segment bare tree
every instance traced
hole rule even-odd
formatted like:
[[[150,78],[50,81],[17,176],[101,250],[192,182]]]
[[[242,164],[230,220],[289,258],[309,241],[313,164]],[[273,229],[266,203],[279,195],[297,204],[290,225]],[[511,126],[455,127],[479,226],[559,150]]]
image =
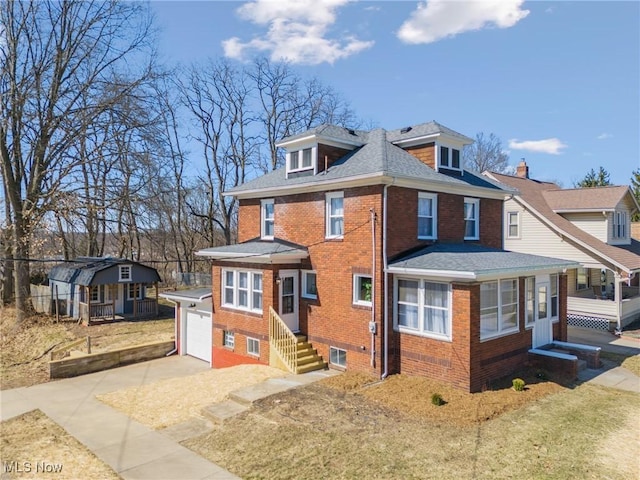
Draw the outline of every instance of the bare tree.
[[[0,4],[0,28],[3,35],[3,57],[0,68],[0,160],[4,187],[11,212],[12,244],[12,257],[15,262],[15,296],[19,322],[28,307],[30,237],[45,213],[55,209],[56,199],[65,178],[82,161],[69,154],[69,150],[87,126],[116,103],[121,101],[150,77],[153,53],[149,43],[151,37],[150,20],[143,3],[111,1],[22,2],[6,0]],[[113,83],[117,71],[123,81]]]
[[[501,141],[496,135],[492,133],[487,137],[482,131],[476,134],[474,143],[465,147],[463,153],[463,159],[466,168],[480,172],[489,171],[493,171],[499,173],[505,172],[508,168],[509,156],[503,151]]]

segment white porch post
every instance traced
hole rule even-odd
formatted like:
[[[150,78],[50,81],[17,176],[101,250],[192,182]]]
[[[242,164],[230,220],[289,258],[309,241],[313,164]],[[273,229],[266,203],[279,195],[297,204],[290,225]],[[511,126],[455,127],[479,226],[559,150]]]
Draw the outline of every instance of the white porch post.
[[[616,306],[616,314],[617,324],[616,333],[620,333],[622,330],[621,324],[622,316],[622,296],[623,280],[619,272],[614,272],[614,286],[615,284],[614,293],[614,299]]]

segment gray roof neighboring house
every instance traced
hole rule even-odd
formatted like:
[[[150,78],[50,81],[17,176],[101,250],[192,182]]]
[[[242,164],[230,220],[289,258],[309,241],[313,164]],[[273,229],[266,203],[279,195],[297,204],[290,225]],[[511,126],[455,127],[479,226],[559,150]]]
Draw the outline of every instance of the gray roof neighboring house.
[[[241,195],[247,193],[274,190],[284,190],[295,187],[336,184],[340,182],[368,178],[374,183],[383,183],[383,179],[400,179],[422,183],[426,189],[430,183],[433,187],[439,185],[443,188],[480,188],[499,194],[508,193],[509,190],[475,172],[466,171],[462,174],[452,171],[445,173],[439,172],[428,166],[406,151],[392,143],[389,139],[390,133],[382,129],[374,129],[366,135],[366,143],[347,154],[332,164],[327,170],[316,175],[299,176],[287,178],[284,167],[257,178],[225,192],[229,195]]]
[[[53,267],[47,276],[51,280],[88,286],[94,284],[94,280],[97,274],[105,270],[121,265],[129,265],[136,266],[136,270],[141,269],[146,272],[143,279],[144,283],[160,282],[160,277],[157,270],[133,261],[123,259],[107,257],[99,257],[93,258],[81,257],[73,261],[60,264]],[[130,283],[137,280],[133,279],[129,282],[122,283]]]
[[[475,280],[512,274],[517,275],[523,272],[534,274],[541,271],[554,270],[558,271],[579,266],[577,262],[560,259],[520,253],[487,247],[475,244],[461,243],[437,243],[411,253],[402,255],[389,262],[389,272],[397,274],[408,274],[412,273],[431,276]]]

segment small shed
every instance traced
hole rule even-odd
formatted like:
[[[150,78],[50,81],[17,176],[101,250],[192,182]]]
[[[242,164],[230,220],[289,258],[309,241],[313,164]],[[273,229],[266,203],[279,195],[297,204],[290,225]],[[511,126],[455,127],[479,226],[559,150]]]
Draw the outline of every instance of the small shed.
[[[158,303],[157,288],[160,278],[156,269],[129,260],[109,257],[80,257],[74,260],[57,265],[48,273],[52,299],[62,305],[62,310],[72,317],[80,319],[87,324],[95,323],[99,321],[158,316]],[[147,288],[154,286],[155,294],[154,298],[147,298]]]

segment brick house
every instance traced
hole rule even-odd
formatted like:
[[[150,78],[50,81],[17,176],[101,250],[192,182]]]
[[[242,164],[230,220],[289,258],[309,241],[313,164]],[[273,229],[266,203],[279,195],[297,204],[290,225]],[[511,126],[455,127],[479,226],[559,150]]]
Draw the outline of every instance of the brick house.
[[[465,170],[461,151],[472,140],[435,122],[394,130],[355,131],[327,124],[282,140],[278,146],[286,150],[286,166],[226,192],[239,198],[238,244],[200,250],[199,255],[212,259],[213,366],[252,362],[282,366],[297,372],[323,367],[363,371],[382,377],[397,372],[433,377],[472,392],[525,364],[529,349],[566,338],[566,271],[574,262],[502,250],[503,202],[513,191],[481,175]]]

